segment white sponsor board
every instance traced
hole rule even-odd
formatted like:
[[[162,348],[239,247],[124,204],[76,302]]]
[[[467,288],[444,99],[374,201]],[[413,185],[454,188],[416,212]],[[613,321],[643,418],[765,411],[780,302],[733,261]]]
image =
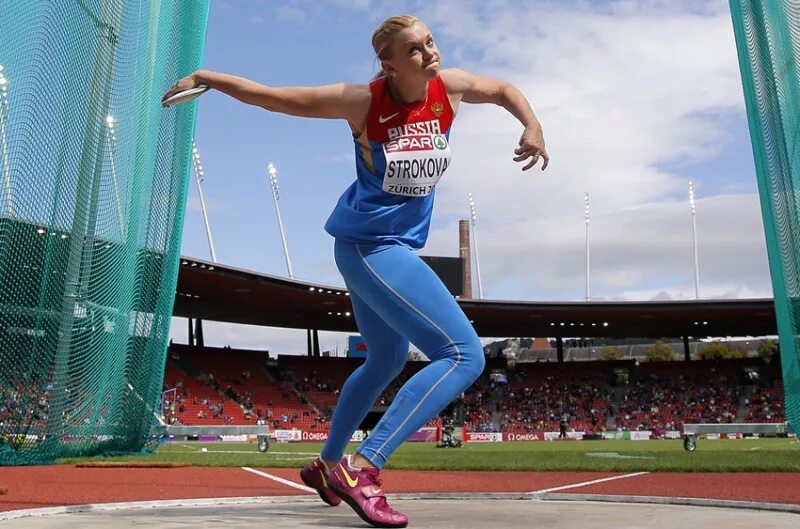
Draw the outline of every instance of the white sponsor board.
[[[246,434],[240,434],[238,435],[220,435],[222,442],[246,442],[248,439]]]
[[[364,439],[364,432],[361,430],[357,430],[352,433],[350,441],[353,442],[362,442]]]
[[[568,439],[577,440],[583,440],[584,432],[567,432],[566,435]],[[559,438],[560,432],[544,432],[544,440],[556,440]]]
[[[277,442],[293,442],[300,441],[302,437],[300,430],[274,430],[274,437]]]
[[[467,442],[502,442],[503,438],[502,433],[498,432],[467,432]]]
[[[650,440],[650,439],[652,432],[650,431],[631,431],[630,434],[630,439],[633,440]]]

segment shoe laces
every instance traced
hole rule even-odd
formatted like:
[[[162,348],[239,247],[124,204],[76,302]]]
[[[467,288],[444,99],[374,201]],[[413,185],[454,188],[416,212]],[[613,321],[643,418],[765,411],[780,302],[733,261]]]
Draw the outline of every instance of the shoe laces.
[[[375,501],[375,507],[380,510],[392,514],[400,514],[390,507],[386,499],[385,495],[380,495]],[[383,482],[378,476],[378,471],[372,468],[364,469],[366,476],[370,482],[380,488]]]
[[[365,468],[364,471],[366,475],[370,482],[378,487],[381,487],[383,482],[379,477],[378,470],[371,468]]]

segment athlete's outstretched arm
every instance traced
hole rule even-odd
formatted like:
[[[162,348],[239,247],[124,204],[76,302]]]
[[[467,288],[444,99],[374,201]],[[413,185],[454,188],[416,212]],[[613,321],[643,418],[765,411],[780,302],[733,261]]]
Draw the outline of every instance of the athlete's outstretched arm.
[[[180,80],[164,94],[162,100],[180,91],[204,84],[248,104],[259,106],[268,110],[295,116],[348,120],[355,129],[360,128],[366,119],[371,97],[368,85],[342,83],[316,87],[272,87],[255,82],[248,79],[223,73],[204,70],[199,70]]]
[[[545,148],[542,128],[525,96],[512,84],[486,77],[473,75],[463,70],[457,69],[447,69],[441,71],[441,77],[445,84],[449,95],[455,98],[456,103],[462,101],[468,103],[494,103],[506,109],[520,121],[525,128],[519,142],[519,146],[515,151],[514,161],[523,161],[532,158],[522,169],[523,171],[533,167],[541,156],[543,160],[542,171],[546,168],[549,162],[549,156]]]

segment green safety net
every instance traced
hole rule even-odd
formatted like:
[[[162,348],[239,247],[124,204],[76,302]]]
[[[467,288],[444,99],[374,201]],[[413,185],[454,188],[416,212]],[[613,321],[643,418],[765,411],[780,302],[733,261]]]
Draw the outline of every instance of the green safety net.
[[[800,68],[800,0],[730,0],[732,15],[757,174],[773,288],[780,343],[780,354],[783,373],[786,419],[796,433],[800,428],[800,353],[799,333],[800,329]]]
[[[159,97],[178,79],[201,65],[209,5],[208,0],[176,1],[150,0],[74,0],[40,1],[0,0],[0,465],[52,463],[57,457],[145,451],[155,446],[169,327],[175,293],[196,106],[195,102],[163,109]]]

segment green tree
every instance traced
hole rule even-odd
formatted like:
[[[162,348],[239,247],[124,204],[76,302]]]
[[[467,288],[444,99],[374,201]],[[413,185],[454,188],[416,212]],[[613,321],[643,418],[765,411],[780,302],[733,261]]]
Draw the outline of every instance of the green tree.
[[[717,341],[708,344],[699,351],[698,358],[705,360],[713,360],[739,358],[743,358],[747,355],[745,351],[737,347],[731,345],[725,342]]]
[[[622,358],[621,352],[616,348],[608,346],[604,346],[601,350],[598,355],[598,360],[618,360]]]
[[[769,358],[776,353],[778,348],[778,344],[777,340],[769,339],[763,339],[759,344],[757,350],[759,356],[763,358]]]
[[[677,353],[672,348],[661,341],[657,341],[654,345],[645,350],[646,358],[650,361],[676,361],[678,357]]]

